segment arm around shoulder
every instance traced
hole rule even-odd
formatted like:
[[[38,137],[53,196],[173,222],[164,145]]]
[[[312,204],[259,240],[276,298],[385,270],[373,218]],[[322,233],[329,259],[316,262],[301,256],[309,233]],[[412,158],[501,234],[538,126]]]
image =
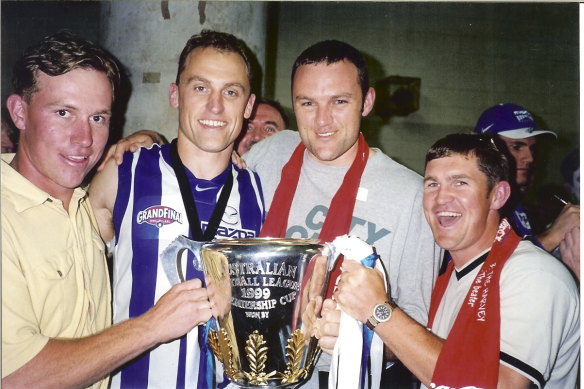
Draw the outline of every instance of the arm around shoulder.
[[[95,175],[91,182],[88,190],[89,196],[89,200],[97,220],[100,234],[102,238],[105,242],[109,242],[114,237],[113,214],[113,210],[117,193],[118,185],[118,164],[114,159],[110,159],[103,169]]]

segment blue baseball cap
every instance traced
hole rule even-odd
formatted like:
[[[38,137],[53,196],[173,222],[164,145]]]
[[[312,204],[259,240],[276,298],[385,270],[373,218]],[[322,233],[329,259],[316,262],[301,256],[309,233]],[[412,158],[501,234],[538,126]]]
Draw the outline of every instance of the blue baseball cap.
[[[557,135],[552,131],[540,129],[534,119],[531,113],[521,106],[507,103],[508,104],[498,104],[484,111],[479,118],[474,132],[480,133],[484,133],[493,135],[497,134],[512,139],[520,139],[545,134],[550,134],[557,138]]]

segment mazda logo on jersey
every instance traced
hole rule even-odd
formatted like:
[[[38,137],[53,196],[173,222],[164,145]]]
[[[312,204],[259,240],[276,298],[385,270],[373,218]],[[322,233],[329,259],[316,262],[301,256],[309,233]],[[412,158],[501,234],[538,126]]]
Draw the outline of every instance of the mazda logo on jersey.
[[[230,225],[234,225],[239,223],[239,216],[238,211],[234,208],[230,206],[226,206],[222,219],[223,222]]]
[[[165,206],[159,205],[155,205],[157,206],[152,206],[144,210],[138,212],[136,220],[138,224],[147,223],[155,226],[159,228],[172,223],[177,222],[182,224],[182,214],[172,208]]]

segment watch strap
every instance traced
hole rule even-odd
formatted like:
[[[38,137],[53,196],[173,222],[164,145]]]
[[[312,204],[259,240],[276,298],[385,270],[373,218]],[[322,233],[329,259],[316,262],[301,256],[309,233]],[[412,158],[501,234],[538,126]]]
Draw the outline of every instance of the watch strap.
[[[368,319],[365,323],[365,324],[369,329],[373,331],[374,329],[379,323],[374,317],[373,315],[368,318]]]
[[[388,321],[391,317],[394,307],[395,309],[395,304],[394,304],[389,300],[379,304],[374,305],[373,311],[371,315],[364,324],[371,330],[375,330],[373,329],[381,322],[375,317],[375,312],[378,306],[382,305],[386,305],[389,309],[389,316],[384,320],[382,321],[384,322]]]

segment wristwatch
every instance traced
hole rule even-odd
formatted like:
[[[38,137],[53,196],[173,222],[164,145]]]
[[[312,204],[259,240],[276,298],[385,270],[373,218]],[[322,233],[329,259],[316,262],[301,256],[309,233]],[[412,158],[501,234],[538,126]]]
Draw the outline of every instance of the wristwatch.
[[[372,314],[365,323],[369,329],[374,330],[375,327],[380,323],[388,321],[391,317],[394,306],[388,301],[381,303],[376,305],[373,310]]]

